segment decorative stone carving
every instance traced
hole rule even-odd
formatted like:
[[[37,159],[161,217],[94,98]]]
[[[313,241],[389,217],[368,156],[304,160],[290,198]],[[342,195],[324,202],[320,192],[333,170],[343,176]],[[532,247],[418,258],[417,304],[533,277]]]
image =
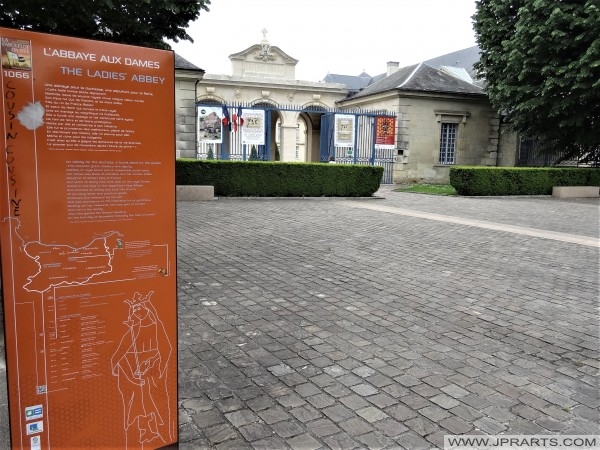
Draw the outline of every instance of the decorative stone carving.
[[[267,29],[262,30],[263,35],[263,39],[260,45],[261,49],[258,53],[254,55],[255,59],[265,61],[274,60],[276,59],[276,55],[270,52],[270,45],[266,37]]]
[[[264,98],[268,98],[270,95],[270,91],[264,90],[261,93],[262,97]]]
[[[242,90],[240,89],[234,89],[234,95],[236,98],[240,98],[242,95]]]
[[[209,95],[210,94],[214,93],[215,89],[215,87],[211,86],[206,86],[206,91]]]

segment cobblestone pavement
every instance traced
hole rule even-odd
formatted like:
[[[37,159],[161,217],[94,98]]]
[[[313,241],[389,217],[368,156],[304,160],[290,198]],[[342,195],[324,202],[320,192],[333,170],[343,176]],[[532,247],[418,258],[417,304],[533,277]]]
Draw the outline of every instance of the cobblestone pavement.
[[[369,210],[360,206],[376,205],[599,238],[598,200],[559,200],[548,197],[461,198],[397,193],[384,189],[378,193],[386,199],[355,200],[357,208],[339,200],[225,199],[210,203],[179,203],[180,429],[181,448],[262,449],[442,448],[444,434],[598,434],[598,324],[599,254],[597,247]]]
[[[598,320],[599,270],[599,203],[597,199],[554,199],[550,197],[504,197],[486,198],[444,197],[394,192],[384,187],[375,199],[352,200],[320,199],[223,199],[212,202],[178,202],[178,276],[180,449],[318,449],[443,448],[444,434],[599,434],[599,335]],[[416,211],[506,225],[507,230],[425,219],[399,213],[406,210]],[[509,231],[513,225],[558,233],[557,238],[549,239]],[[592,238],[586,245],[560,239],[560,234]],[[385,206],[389,211],[367,209],[370,205]]]

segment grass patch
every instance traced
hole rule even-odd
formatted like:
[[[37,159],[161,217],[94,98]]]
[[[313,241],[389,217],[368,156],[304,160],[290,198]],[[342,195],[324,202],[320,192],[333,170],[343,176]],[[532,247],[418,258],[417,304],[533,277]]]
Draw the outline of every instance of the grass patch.
[[[394,189],[394,191],[399,192],[408,192],[428,194],[437,195],[451,195],[449,196],[457,195],[455,188],[450,185],[442,184],[417,184],[409,186],[401,187]]]

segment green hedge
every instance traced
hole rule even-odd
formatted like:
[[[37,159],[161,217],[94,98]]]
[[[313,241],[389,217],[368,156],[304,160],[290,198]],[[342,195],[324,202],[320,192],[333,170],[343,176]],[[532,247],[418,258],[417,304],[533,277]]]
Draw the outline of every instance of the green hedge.
[[[244,196],[285,197],[322,196],[361,197],[370,196],[379,189],[384,167],[376,166],[314,163],[296,163],[237,161],[186,160],[180,158],[176,163],[176,185],[213,185],[217,196]]]
[[[459,195],[478,196],[523,195],[551,195],[553,186],[600,186],[600,169],[584,168],[542,168],[502,167],[473,167],[458,166],[450,168],[450,183],[456,190]]]

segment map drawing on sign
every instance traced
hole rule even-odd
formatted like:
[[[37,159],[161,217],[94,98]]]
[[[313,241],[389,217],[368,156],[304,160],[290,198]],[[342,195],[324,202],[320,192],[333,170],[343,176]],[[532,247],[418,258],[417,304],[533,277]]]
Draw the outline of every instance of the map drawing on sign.
[[[9,218],[14,235],[21,241],[21,247],[25,255],[35,262],[38,268],[37,273],[27,277],[28,282],[22,287],[29,292],[43,293],[58,286],[77,285],[82,285],[89,282],[93,277],[112,272],[112,265],[115,251],[123,248],[123,235],[116,231],[111,231],[95,237],[87,244],[81,247],[76,247],[60,244],[45,244],[38,241],[31,241],[27,242],[19,235],[20,221],[15,218]]]

